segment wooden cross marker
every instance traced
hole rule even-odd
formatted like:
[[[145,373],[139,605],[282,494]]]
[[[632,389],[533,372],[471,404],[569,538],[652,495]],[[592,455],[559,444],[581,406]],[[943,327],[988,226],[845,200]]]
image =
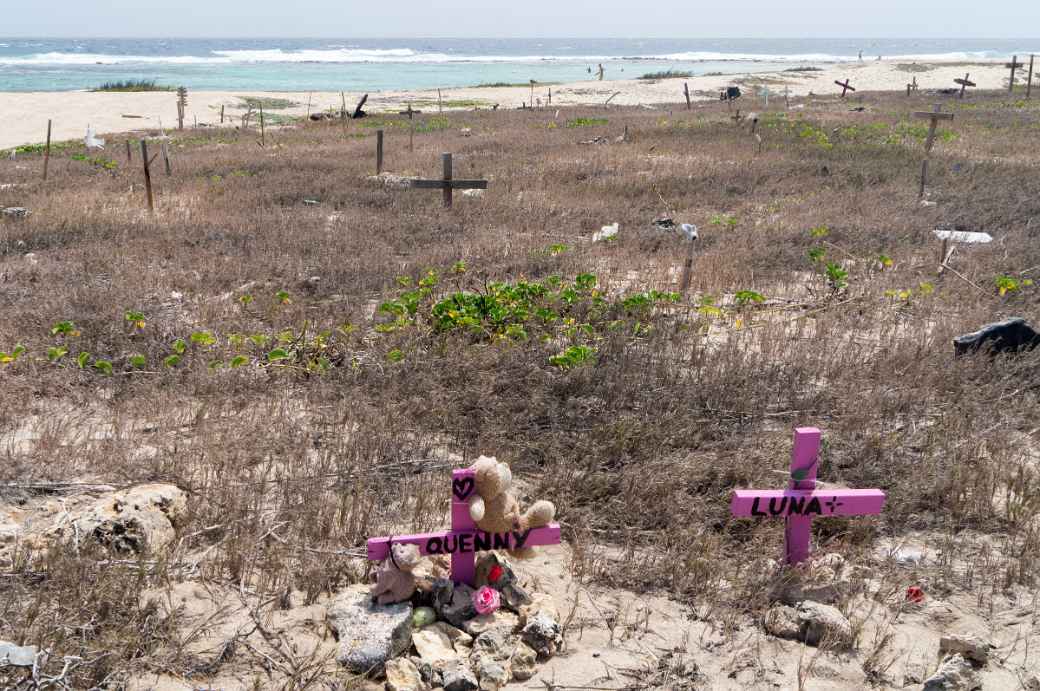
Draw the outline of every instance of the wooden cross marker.
[[[488,180],[453,180],[453,159],[451,153],[442,153],[443,177],[439,180],[415,179],[409,180],[410,187],[417,189],[443,189],[444,208],[451,208],[453,197],[453,189],[488,189]]]
[[[178,127],[179,131],[184,129],[184,120],[187,103],[187,88],[182,86],[177,88],[177,92]]]
[[[929,158],[934,142],[935,134],[937,126],[939,120],[952,120],[955,116],[951,113],[945,113],[941,112],[941,104],[934,104],[933,111],[915,112],[913,117],[930,119],[930,123],[929,130],[925,144],[925,157],[922,163],[921,175],[919,189],[919,198],[923,199],[924,195],[927,178]]]
[[[885,493],[878,489],[858,489],[816,490],[816,481],[821,433],[816,427],[795,428],[789,487],[785,490],[735,490],[731,502],[731,514],[735,516],[785,517],[785,563],[795,565],[808,559],[811,553],[811,525],[814,517],[872,515],[879,514],[885,502]]]
[[[1013,56],[1012,61],[1004,66],[1010,69],[1010,75],[1009,80],[1008,93],[1012,93],[1015,81],[1016,71],[1022,64],[1017,62],[1017,56]]]
[[[423,112],[421,111],[413,110],[410,102],[408,102],[406,110],[402,111],[399,111],[399,114],[408,116],[409,122],[409,150],[410,152],[414,150],[414,123],[413,118],[414,114]]]
[[[543,528],[493,533],[480,530],[471,519],[469,511],[470,499],[475,498],[475,471],[471,468],[455,469],[452,474],[451,530],[421,534],[374,538],[367,540],[367,556],[370,561],[380,561],[389,558],[391,543],[415,544],[422,555],[451,554],[451,577],[454,582],[473,585],[476,576],[475,563],[475,553],[482,551],[520,549],[526,547],[560,544],[560,526],[554,522]]]
[[[966,87],[975,87],[977,84],[969,80],[970,74],[966,73],[965,77],[962,79],[955,79],[954,82],[960,85],[959,99],[964,99],[965,91]]]
[[[835,80],[835,84],[842,87],[842,92],[841,97],[845,98],[847,91],[851,91],[855,92],[857,90],[849,84],[849,79],[847,78],[844,83],[839,81]]]

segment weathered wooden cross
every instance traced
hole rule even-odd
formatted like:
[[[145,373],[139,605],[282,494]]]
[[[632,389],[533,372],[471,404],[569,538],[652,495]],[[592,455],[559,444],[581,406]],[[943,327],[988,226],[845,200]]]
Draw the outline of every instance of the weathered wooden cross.
[[[1016,71],[1023,65],[1017,62],[1017,56],[1013,56],[1012,62],[1005,64],[1005,67],[1009,68],[1010,72],[1008,92],[1012,94],[1016,76]]]
[[[816,490],[816,480],[821,432],[816,427],[795,428],[789,488],[785,490],[736,490],[731,501],[731,514],[735,516],[785,517],[785,562],[794,565],[806,560],[811,554],[811,525],[814,517],[871,515],[880,513],[885,501],[885,495],[880,489],[850,489]]]
[[[560,544],[560,525],[553,523],[543,528],[493,533],[480,530],[472,521],[469,511],[469,500],[475,493],[475,481],[473,468],[453,469],[451,507],[452,527],[449,531],[376,538],[369,539],[367,543],[368,560],[377,561],[389,558],[391,543],[416,544],[423,555],[451,554],[451,575],[453,582],[473,585],[475,577],[475,553],[482,551],[520,549],[526,547]]]
[[[934,104],[933,111],[920,111],[914,113],[914,117],[931,119],[928,134],[925,143],[925,157],[922,163],[922,167],[919,190],[919,198],[923,199],[924,195],[927,177],[929,158],[934,142],[937,125],[939,120],[952,120],[955,116],[951,113],[945,113],[941,112],[941,104]]]
[[[442,153],[443,175],[441,180],[412,179],[409,183],[410,187],[418,189],[443,189],[444,208],[452,207],[453,189],[488,189],[488,180],[453,180],[453,162],[451,153]]]
[[[842,92],[841,97],[844,98],[847,91],[851,91],[855,92],[857,90],[850,85],[848,77],[844,83],[839,81],[835,80],[835,84],[842,87]]]
[[[964,99],[965,91],[966,87],[975,87],[977,84],[969,80],[970,74],[966,73],[965,77],[962,79],[955,79],[954,82],[960,85],[959,99]]]

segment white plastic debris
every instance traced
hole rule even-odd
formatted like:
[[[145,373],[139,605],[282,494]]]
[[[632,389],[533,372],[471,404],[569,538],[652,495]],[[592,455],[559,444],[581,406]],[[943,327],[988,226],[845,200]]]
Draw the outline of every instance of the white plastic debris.
[[[461,136],[465,137],[469,137],[472,133],[472,129],[467,127],[463,127],[465,128],[461,128],[460,132]]]
[[[18,646],[12,643],[4,641],[0,641],[0,665],[7,665],[25,667],[31,667],[34,665],[37,652],[36,646]]]
[[[696,225],[684,223],[680,227],[681,232],[686,240],[691,242],[698,239],[698,229]]]
[[[87,149],[104,149],[105,145],[105,141],[97,137],[96,134],[91,125],[88,124],[86,135],[84,139],[84,142]]]
[[[463,191],[463,197],[479,198],[484,196],[484,190],[480,189],[468,189]]]
[[[934,201],[926,200],[921,200],[920,206],[926,208],[937,207],[938,203]]]
[[[597,242],[609,240],[617,236],[619,231],[619,223],[616,222],[611,225],[603,226],[600,231],[593,234],[592,241]]]
[[[987,233],[936,229],[933,232],[938,239],[960,243],[973,244],[985,244],[990,242],[994,239]]]

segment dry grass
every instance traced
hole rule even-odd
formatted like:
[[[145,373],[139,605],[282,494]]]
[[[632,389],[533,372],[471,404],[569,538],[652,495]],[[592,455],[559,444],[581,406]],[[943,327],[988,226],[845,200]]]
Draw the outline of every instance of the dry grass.
[[[923,98],[865,95],[868,112],[854,113],[836,98],[810,102],[802,109],[762,114],[763,153],[720,103],[686,110],[594,109],[458,114],[417,134],[410,154],[406,127],[387,129],[386,168],[400,174],[438,175],[440,151],[454,151],[457,178],[488,178],[489,193],[444,211],[437,191],[390,191],[364,178],[374,172],[374,129],[356,121],[268,130],[264,149],[253,131],[197,131],[174,137],[172,178],[155,169],[158,214],[146,214],[139,157],[126,166],[121,140],[109,141],[117,170],[57,155],[47,184],[39,182],[40,157],[0,161],[0,182],[25,185],[0,192],[0,206],[28,206],[34,213],[27,221],[0,221],[0,351],[23,343],[28,353],[3,369],[3,481],[90,479],[118,485],[164,480],[189,489],[191,509],[172,554],[121,569],[97,565],[103,555],[78,553],[0,565],[0,638],[41,645],[86,661],[75,668],[75,687],[109,683],[142,668],[187,675],[195,662],[173,645],[175,621],[138,602],[144,590],[183,578],[241,586],[274,608],[291,591],[308,604],[365,574],[354,555],[367,537],[445,524],[447,466],[486,452],[511,462],[535,495],[554,499],[581,578],[637,589],[662,589],[724,624],[761,610],[773,574],[765,562],[781,545],[781,523],[730,520],[727,499],[733,488],[781,486],[793,425],[823,427],[822,480],[888,491],[889,503],[879,520],[817,520],[817,544],[864,558],[877,534],[982,532],[1002,546],[983,565],[1002,584],[1035,587],[1040,556],[1035,455],[1039,355],[953,360],[950,338],[1006,315],[1036,319],[1037,290],[1027,286],[1000,297],[996,277],[1030,278],[1040,266],[1040,178],[1036,173],[1040,106],[977,93],[958,113],[932,164],[934,209],[916,204],[921,132],[908,113],[929,108]],[[548,363],[568,339],[561,326],[548,343],[436,332],[424,322],[387,334],[374,332],[374,306],[403,292],[396,279],[440,272],[437,294],[499,282],[594,273],[608,300],[643,290],[676,291],[685,247],[648,226],[661,213],[701,226],[689,301],[635,315],[618,310],[580,338],[597,348],[595,363],[563,370]],[[234,357],[231,334],[277,334],[291,328],[293,340],[328,329],[326,373],[262,364],[272,345],[240,347],[254,361],[236,369],[208,367]],[[936,276],[938,247],[930,232],[939,223],[992,233],[996,242],[955,254],[956,275]],[[817,245],[849,272],[847,288],[834,291],[806,253]],[[206,330],[217,344],[191,343],[177,367],[163,367],[174,341]],[[617,242],[591,244],[591,233],[616,220],[622,227]],[[768,302],[739,307],[732,296],[741,289],[759,292]],[[611,141],[628,126],[627,144],[578,145],[600,133]],[[563,126],[576,118],[608,118],[608,124],[575,130]],[[949,573],[950,588],[983,588],[968,575]],[[57,366],[46,361],[47,348],[64,344],[70,351]],[[79,337],[51,336],[51,326],[73,321]],[[301,689],[314,670],[301,663],[299,676],[283,683]],[[125,320],[127,310],[143,313],[144,329]],[[113,377],[92,366],[99,359],[113,364]],[[34,439],[29,445],[11,442],[17,429]],[[35,501],[34,494],[8,492],[10,500]],[[131,367],[132,354],[146,356],[144,369]],[[83,370],[74,361],[78,352],[91,353]]]

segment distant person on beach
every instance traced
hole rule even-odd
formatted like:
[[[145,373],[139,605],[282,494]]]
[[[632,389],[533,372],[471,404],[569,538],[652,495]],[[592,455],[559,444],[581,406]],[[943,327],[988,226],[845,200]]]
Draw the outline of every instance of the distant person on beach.
[[[861,49],[859,52],[858,58],[861,63],[863,59],[863,52]]]
[[[602,64],[601,62],[598,66],[598,78],[601,82],[604,78],[604,69]]]

